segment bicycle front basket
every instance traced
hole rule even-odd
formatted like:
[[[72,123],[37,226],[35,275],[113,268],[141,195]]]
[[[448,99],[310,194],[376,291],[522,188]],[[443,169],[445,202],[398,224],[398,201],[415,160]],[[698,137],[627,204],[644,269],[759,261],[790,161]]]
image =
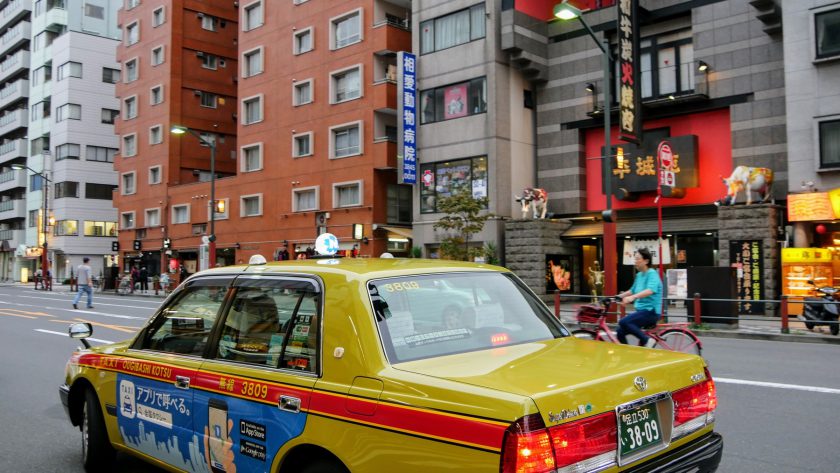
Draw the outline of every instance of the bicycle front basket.
[[[605,310],[603,307],[596,305],[583,305],[578,308],[576,315],[578,322],[583,323],[598,324],[600,317],[604,314]]]

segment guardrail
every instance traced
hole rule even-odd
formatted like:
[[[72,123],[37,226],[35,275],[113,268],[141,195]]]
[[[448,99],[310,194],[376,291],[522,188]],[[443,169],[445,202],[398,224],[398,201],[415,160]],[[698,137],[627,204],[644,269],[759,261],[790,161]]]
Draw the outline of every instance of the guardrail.
[[[734,322],[745,321],[760,321],[764,322],[778,320],[780,324],[780,333],[786,334],[790,333],[790,316],[789,307],[791,297],[784,295],[779,300],[773,299],[750,300],[749,303],[778,305],[778,316],[766,316],[742,315],[734,316],[710,314],[703,314],[702,302],[714,302],[740,304],[748,301],[737,299],[703,298],[697,293],[691,298],[663,298],[665,310],[662,315],[664,321],[668,321],[668,305],[673,302],[682,302],[687,305],[692,304],[693,314],[684,316],[695,326],[702,326],[704,318],[713,318],[717,321],[730,321]],[[576,313],[576,305],[570,305],[570,309],[565,310],[561,308],[563,298],[570,303],[575,302],[592,303],[594,298],[600,303],[613,297],[578,294],[562,294],[554,292],[554,314],[559,320],[562,312]],[[612,302],[608,302],[608,312],[613,320],[626,316],[625,306]],[[828,301],[818,300],[814,297],[806,303],[810,305],[840,304],[840,301]],[[820,321],[816,324],[832,326],[840,324],[838,321]],[[793,303],[805,304],[804,297],[794,297]]]

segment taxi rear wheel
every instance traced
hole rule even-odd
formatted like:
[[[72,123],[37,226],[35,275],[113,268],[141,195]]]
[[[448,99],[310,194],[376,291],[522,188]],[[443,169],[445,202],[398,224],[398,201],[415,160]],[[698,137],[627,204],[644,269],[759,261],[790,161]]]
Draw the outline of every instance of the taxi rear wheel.
[[[348,473],[348,470],[343,466],[333,461],[326,459],[320,459],[308,464],[301,469],[299,473]]]
[[[82,429],[82,448],[83,464],[86,471],[91,472],[106,471],[113,461],[115,452],[108,439],[107,433],[102,414],[96,394],[88,388],[85,392],[85,401],[83,405],[81,431]]]

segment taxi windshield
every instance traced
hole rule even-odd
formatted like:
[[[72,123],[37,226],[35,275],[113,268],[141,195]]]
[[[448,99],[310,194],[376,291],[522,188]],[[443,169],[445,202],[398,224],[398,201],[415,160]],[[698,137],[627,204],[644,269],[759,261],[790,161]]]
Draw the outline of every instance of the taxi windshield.
[[[485,273],[446,273],[374,280],[368,283],[368,288],[385,351],[392,363],[428,358],[567,336],[568,332],[539,301],[520,282],[510,275],[489,272]]]

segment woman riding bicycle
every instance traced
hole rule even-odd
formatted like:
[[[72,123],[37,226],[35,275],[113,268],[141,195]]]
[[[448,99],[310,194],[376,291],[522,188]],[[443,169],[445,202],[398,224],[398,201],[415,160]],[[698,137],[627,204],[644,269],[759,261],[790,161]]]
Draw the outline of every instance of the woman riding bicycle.
[[[617,295],[623,305],[634,303],[635,312],[621,319],[616,334],[621,343],[627,344],[626,334],[630,333],[639,339],[639,345],[651,348],[656,344],[656,340],[646,335],[640,327],[655,326],[660,316],[662,303],[662,283],[656,271],[650,267],[652,259],[650,251],[644,247],[636,251],[634,265],[637,271],[631,289]]]

